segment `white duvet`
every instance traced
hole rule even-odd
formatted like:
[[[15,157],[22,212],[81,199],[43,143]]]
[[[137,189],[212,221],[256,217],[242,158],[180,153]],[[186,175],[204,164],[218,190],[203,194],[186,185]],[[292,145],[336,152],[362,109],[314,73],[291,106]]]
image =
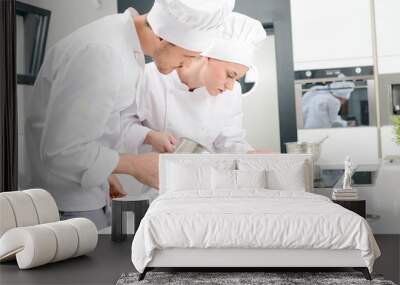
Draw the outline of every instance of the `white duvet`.
[[[211,193],[195,191],[183,191],[163,194],[154,201],[143,219],[134,238],[132,246],[132,261],[137,270],[141,273],[152,258],[155,249],[175,248],[261,248],[342,249],[359,249],[367,267],[372,271],[374,260],[381,254],[370,228],[366,221],[358,215],[334,203],[325,197],[307,192],[252,189],[245,190]]]

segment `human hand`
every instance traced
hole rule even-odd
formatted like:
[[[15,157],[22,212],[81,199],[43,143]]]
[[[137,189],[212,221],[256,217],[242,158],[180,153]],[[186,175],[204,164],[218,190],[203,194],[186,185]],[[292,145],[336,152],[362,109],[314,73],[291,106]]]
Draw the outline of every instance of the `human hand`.
[[[146,144],[148,144],[152,145],[154,149],[161,153],[170,153],[174,151],[175,150],[175,146],[177,142],[176,138],[171,134],[166,132],[159,132],[151,130],[147,135],[145,141]]]
[[[120,154],[119,160],[117,166],[112,173],[117,174],[127,174],[132,176],[136,178],[140,182],[153,188],[158,189],[159,185],[159,153],[146,153],[137,155],[129,154]]]
[[[111,199],[116,198],[123,197],[127,195],[127,194],[123,189],[123,188],[116,175],[115,174],[111,174],[108,179],[109,185],[109,195]]]

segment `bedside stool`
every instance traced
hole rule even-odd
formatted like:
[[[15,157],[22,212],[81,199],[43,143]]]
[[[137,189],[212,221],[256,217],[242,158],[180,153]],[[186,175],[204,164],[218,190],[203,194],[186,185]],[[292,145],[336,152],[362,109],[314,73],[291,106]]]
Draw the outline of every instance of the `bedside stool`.
[[[360,200],[356,199],[358,200],[332,200],[333,202],[342,206],[343,207],[356,213],[365,219],[366,217],[366,200]]]
[[[111,237],[112,241],[122,241],[126,239],[126,232],[127,224],[126,217],[123,212],[134,212],[134,222],[135,234],[140,223],[146,212],[149,206],[149,197],[142,195],[138,196],[129,196],[121,198],[116,198],[112,200],[112,226],[112,235]]]

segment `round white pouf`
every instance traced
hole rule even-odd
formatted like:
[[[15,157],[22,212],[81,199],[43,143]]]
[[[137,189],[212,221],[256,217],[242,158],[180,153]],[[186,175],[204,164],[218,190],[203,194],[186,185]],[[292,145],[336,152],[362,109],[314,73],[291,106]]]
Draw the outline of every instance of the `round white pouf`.
[[[20,227],[36,225],[39,223],[38,216],[33,202],[29,195],[21,191],[16,191],[12,192],[4,192],[0,194],[9,201],[14,213],[17,227]]]
[[[53,223],[43,224],[43,226],[48,228],[52,230],[56,237],[57,243],[57,251],[54,257],[50,262],[55,262],[73,257],[78,249],[78,234],[74,228],[68,223],[62,222],[55,222]]]
[[[8,199],[4,197],[0,194],[0,237],[6,232],[10,229],[15,228],[16,226],[16,222],[13,210]]]
[[[30,196],[34,204],[39,220],[39,224],[49,223],[59,221],[59,215],[58,208],[54,199],[49,192],[42,189],[30,189],[22,191]]]
[[[95,249],[98,239],[98,232],[96,227],[94,223],[88,219],[84,218],[76,218],[63,221],[69,223],[77,230],[79,241],[79,245],[74,257],[85,254]]]
[[[8,230],[0,239],[0,261],[10,260],[16,257],[18,265],[20,269],[26,269],[50,263],[85,254],[95,249],[98,239],[96,225],[91,221],[84,218],[77,218],[68,220],[26,227],[19,227]]]
[[[57,241],[55,236],[51,229],[39,225],[34,226],[13,228],[5,233],[0,240],[0,259],[10,260],[15,255],[20,269],[26,269],[42,265],[51,262],[55,255],[57,248]]]

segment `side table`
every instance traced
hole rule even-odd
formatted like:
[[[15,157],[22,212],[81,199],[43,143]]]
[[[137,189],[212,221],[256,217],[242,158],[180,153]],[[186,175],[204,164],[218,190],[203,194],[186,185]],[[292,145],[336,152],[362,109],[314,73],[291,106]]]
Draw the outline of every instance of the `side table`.
[[[345,208],[354,212],[360,215],[361,217],[366,218],[366,200],[360,200],[356,199],[358,200],[332,200],[333,202],[338,204]]]
[[[134,212],[134,228],[135,232],[136,232],[142,219],[144,216],[149,206],[149,198],[143,194],[139,196],[129,196],[121,198],[116,198],[112,200],[112,233],[111,237],[112,241],[122,241],[126,239],[126,230],[127,226],[126,215],[124,215],[124,212]]]

